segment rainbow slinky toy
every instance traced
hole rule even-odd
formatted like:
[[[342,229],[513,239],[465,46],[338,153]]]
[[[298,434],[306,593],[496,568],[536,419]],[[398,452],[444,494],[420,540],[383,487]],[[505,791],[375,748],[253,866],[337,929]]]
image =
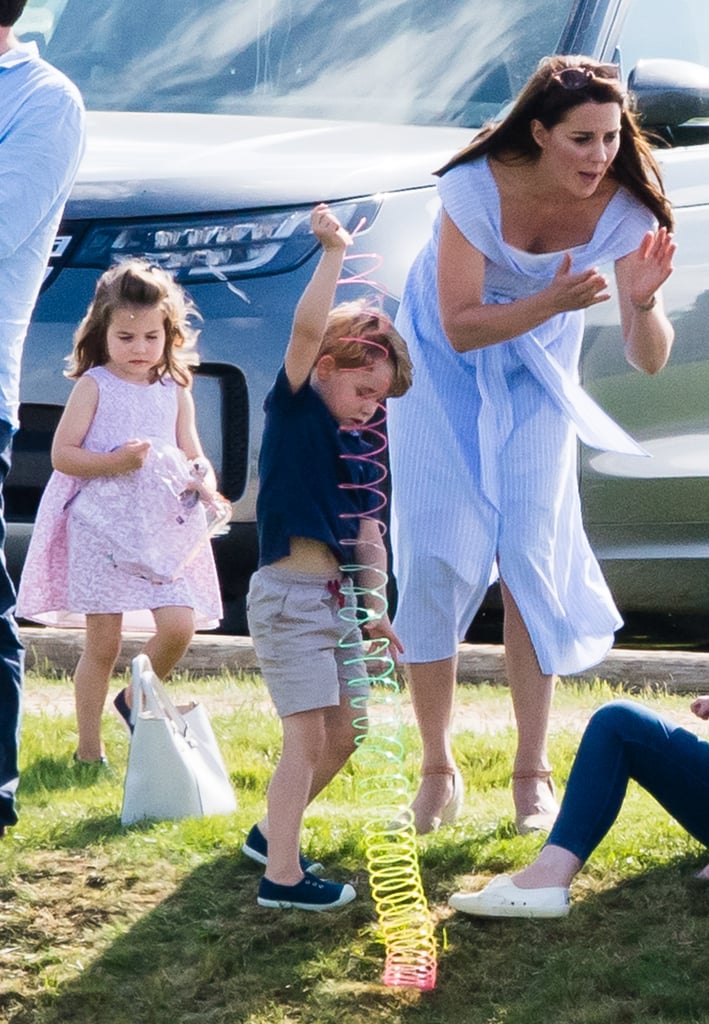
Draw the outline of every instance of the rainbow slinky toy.
[[[350,583],[343,586],[343,593],[351,598],[340,611],[345,629],[339,645],[353,648],[353,661],[362,662],[361,676],[352,682],[352,686],[367,680],[371,685],[369,707],[374,711],[368,729],[364,698],[352,697],[358,750],[357,755],[363,770],[357,793],[370,812],[364,830],[365,844],[371,889],[386,955],[383,983],[391,987],[435,988],[437,963],[434,929],[421,880],[408,781],[403,770],[405,749],[402,737],[403,723],[400,704],[400,689],[386,639],[373,639],[362,657],[359,628],[381,617],[387,612],[387,574],[368,565],[341,565],[344,576],[356,578],[363,569],[379,580],[376,586],[367,588]],[[385,412],[382,406],[381,416],[360,430],[372,447],[365,455],[342,455],[346,458],[369,462],[370,483],[340,485],[367,488],[375,506],[366,516],[371,517],[386,505],[385,481],[388,473],[384,461],[386,453]],[[362,608],[360,600],[366,593],[368,608]],[[376,524],[383,533],[385,525],[377,518]]]

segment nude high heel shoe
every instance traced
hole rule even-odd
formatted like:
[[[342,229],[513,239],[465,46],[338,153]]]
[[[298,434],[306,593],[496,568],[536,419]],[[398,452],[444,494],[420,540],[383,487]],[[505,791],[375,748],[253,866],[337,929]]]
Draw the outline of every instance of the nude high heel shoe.
[[[413,810],[415,830],[417,834],[421,835],[436,831],[443,825],[450,825],[455,822],[460,812],[464,797],[464,783],[459,769],[455,766],[444,765],[426,769],[422,774],[423,779],[433,776],[446,775],[452,779],[452,792],[450,798],[440,809],[439,813],[426,815],[420,814]]]
[[[551,770],[540,769],[526,772],[514,772],[512,776],[513,786],[513,797],[516,811],[515,822],[518,834],[523,835],[535,832],[549,832],[553,826],[559,812]],[[536,786],[531,803],[529,797],[530,786],[524,784],[536,779],[541,785]],[[522,790],[527,790],[523,795]]]

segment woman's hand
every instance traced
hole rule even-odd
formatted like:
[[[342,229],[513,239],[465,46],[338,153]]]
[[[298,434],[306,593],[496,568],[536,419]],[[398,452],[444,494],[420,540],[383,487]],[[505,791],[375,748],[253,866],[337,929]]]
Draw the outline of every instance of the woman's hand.
[[[663,227],[654,232],[650,231],[644,236],[638,249],[619,259],[615,265],[626,359],[633,366],[649,374],[655,374],[664,367],[669,357],[674,337],[674,328],[664,312],[661,294],[655,294],[672,272],[672,261],[676,248],[670,233]]]
[[[593,268],[577,273],[572,273],[572,256],[565,252],[552,282],[543,293],[556,313],[588,308],[596,304],[607,301],[610,297],[607,278]]]
[[[673,237],[663,226],[655,232],[647,232],[637,250],[628,257],[628,265],[630,284],[630,297],[632,305],[638,310],[652,305],[656,292],[672,273],[672,261],[676,248]]]

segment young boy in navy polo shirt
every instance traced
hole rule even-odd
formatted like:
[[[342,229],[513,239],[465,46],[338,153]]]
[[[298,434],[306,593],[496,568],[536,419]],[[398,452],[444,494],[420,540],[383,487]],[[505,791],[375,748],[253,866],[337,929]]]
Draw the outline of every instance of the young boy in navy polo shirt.
[[[359,566],[356,585],[371,616],[364,626],[369,637],[386,639],[395,658],[402,650],[386,613],[380,614],[387,561],[377,511],[381,503],[371,445],[359,433],[389,397],[402,396],[411,384],[411,366],[406,345],[385,315],[359,301],[331,308],[350,237],[326,205],[320,204],[311,214],[311,226],[324,251],[298,304],[283,365],[265,402],[266,419],[259,467],[260,483],[257,511],[260,552],[259,568],[252,578],[247,602],[249,628],[260,666],[283,727],[283,752],[268,788],[266,817],[251,829],[242,850],[266,867],[257,893],[260,906],[320,911],[342,906],[356,897],[354,887],[320,879],[314,874],[320,867],[300,854],[300,834],[305,808],[347,762],[361,729],[368,686],[352,583],[341,566]],[[357,730],[354,726],[353,698],[356,702]]]

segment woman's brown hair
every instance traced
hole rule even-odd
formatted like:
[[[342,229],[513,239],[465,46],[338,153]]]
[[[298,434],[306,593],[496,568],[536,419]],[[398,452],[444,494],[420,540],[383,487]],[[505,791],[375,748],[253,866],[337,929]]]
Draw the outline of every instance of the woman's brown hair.
[[[544,58],[521,91],[508,113],[501,121],[486,126],[472,142],[434,173],[441,176],[453,167],[489,154],[503,162],[534,160],[539,156],[539,148],[532,134],[531,123],[537,119],[547,130],[561,122],[570,110],[587,102],[618,104],[621,110],[620,148],[609,171],[614,178],[652,212],[660,225],[672,230],[673,218],[671,206],[664,193],[660,171],[648,141],[641,130],[626,93],[619,79],[617,66],[604,64],[586,56],[555,56]],[[566,69],[576,69],[580,74],[571,76],[572,86],[564,84]]]

